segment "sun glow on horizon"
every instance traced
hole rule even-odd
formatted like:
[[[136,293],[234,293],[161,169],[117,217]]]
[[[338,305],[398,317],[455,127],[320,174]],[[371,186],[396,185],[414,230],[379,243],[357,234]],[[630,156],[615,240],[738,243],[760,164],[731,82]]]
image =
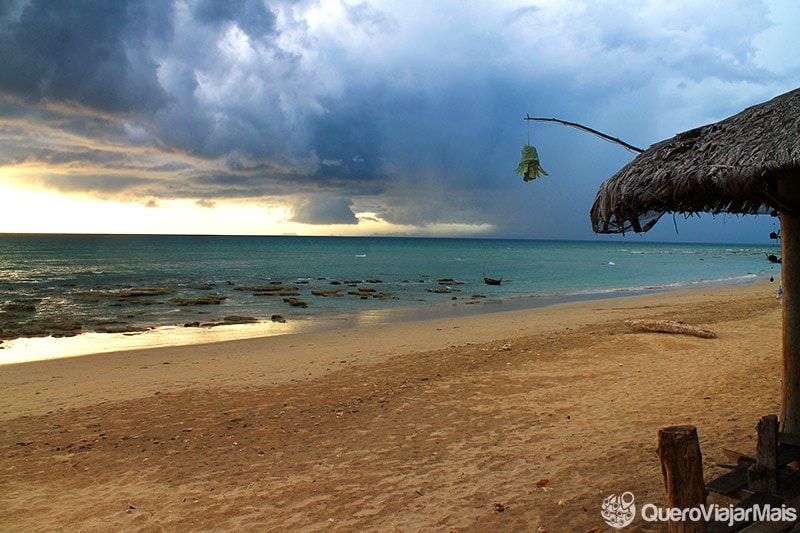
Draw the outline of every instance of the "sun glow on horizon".
[[[0,233],[100,233],[123,234],[271,234],[293,231],[285,228],[290,211],[284,207],[228,202],[205,205],[185,200],[160,200],[143,203],[96,199],[87,196],[61,195],[52,192],[16,189],[0,183],[0,195],[3,199],[3,212],[0,216]]]
[[[150,234],[247,235],[365,236],[378,235],[440,236],[473,236],[491,233],[495,228],[489,224],[460,224],[454,223],[432,224],[421,227],[393,224],[375,217],[372,213],[357,213],[358,224],[306,224],[291,221],[292,211],[290,206],[271,203],[219,201],[159,200],[132,202],[99,199],[84,195],[67,195],[41,190],[14,188],[0,182],[0,196],[3,200],[3,208],[0,217],[0,233]]]

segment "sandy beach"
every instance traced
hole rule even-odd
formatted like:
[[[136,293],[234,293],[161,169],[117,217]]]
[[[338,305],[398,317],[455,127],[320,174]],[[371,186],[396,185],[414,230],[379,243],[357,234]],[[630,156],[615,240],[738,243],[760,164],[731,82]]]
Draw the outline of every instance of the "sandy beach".
[[[599,513],[606,495],[631,491],[640,503],[664,504],[655,440],[660,427],[689,423],[699,428],[706,479],[720,475],[729,462],[721,448],[753,453],[756,422],[761,416],[779,412],[781,323],[775,283],[760,283],[564,304],[540,309],[346,330],[104,354],[0,366],[0,446],[3,458],[0,468],[0,525],[8,531],[588,531],[611,531]],[[623,321],[640,318],[674,319],[715,331],[717,339],[631,331]],[[648,532],[664,528],[638,520],[633,525]]]

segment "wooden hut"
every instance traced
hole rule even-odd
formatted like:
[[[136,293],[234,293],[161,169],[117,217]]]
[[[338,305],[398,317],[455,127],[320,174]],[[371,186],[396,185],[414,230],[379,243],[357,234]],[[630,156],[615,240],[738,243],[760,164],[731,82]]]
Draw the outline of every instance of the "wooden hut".
[[[783,333],[782,338],[783,368],[781,427],[783,433],[800,437],[800,89],[795,89],[721,121],[684,132],[650,147],[600,186],[590,213],[593,230],[599,233],[647,232],[664,213],[679,213],[689,216],[700,212],[744,214],[774,214],[780,216],[782,236]]]

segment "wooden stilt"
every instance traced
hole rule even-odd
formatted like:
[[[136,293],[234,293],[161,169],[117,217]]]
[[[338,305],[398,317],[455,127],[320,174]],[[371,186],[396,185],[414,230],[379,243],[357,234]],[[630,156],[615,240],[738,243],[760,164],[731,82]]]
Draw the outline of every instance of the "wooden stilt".
[[[781,427],[783,433],[800,437],[800,213],[783,211],[780,213],[782,256],[781,274],[783,294],[782,303],[783,307],[782,314],[782,342],[783,364]],[[778,193],[795,208],[800,198],[800,184],[794,174],[778,181]]]
[[[661,468],[666,490],[667,507],[685,509],[699,507],[705,505],[707,493],[703,478],[702,461],[696,427],[692,426],[674,426],[661,429],[658,434],[658,452],[661,462]],[[669,522],[667,530],[671,533],[706,533],[707,529],[706,524],[702,519],[698,522]]]
[[[747,477],[748,489],[757,492],[763,492],[775,495],[777,491],[777,458],[778,436],[778,420],[777,415],[768,415],[761,418],[757,426],[758,436],[756,462],[747,470]]]

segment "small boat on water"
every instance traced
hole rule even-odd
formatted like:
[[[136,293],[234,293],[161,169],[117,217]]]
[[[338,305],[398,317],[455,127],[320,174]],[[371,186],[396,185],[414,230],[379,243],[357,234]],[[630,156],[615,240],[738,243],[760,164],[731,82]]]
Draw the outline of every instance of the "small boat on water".
[[[483,279],[486,285],[500,285],[502,282],[502,278],[497,279],[488,277],[487,277],[484,272],[483,277]]]

